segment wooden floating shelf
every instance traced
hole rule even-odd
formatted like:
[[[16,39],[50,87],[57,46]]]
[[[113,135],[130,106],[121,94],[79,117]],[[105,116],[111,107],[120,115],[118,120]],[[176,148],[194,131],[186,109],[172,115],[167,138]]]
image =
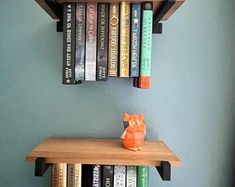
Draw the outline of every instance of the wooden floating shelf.
[[[73,3],[79,2],[83,2],[112,3],[117,3],[125,1],[126,2],[149,2],[149,0],[90,0],[40,0],[35,0],[47,13],[49,15],[54,19],[59,21],[57,27],[57,31],[61,32],[62,30],[62,19],[63,15],[62,4],[70,2],[75,2]],[[153,18],[154,24],[153,33],[162,33],[162,24],[158,22],[165,21],[167,21],[176,11],[184,2],[186,0],[150,0],[153,4],[154,20]]]
[[[169,181],[171,178],[171,167],[180,167],[180,161],[177,157],[168,147],[163,141],[145,141],[145,143],[142,150],[137,152],[131,151],[123,148],[120,140],[106,139],[91,139],[69,138],[50,138],[45,140],[34,149],[26,157],[26,161],[35,163],[35,176],[43,176],[43,175],[51,164],[60,163],[67,163],[71,164],[75,163],[88,164],[113,165],[125,165],[148,166],[155,166],[160,175],[162,180]]]
[[[34,162],[38,158],[45,158],[46,163],[73,163],[90,164],[113,165],[133,165],[156,166],[160,166],[162,161],[166,161],[170,163],[172,167],[180,167],[180,161],[175,155],[167,146],[163,141],[146,141],[142,150],[137,152],[131,151],[123,148],[120,140],[98,139],[90,139],[68,138],[50,138],[45,140],[39,145],[30,153],[26,156],[26,160],[30,162]]]

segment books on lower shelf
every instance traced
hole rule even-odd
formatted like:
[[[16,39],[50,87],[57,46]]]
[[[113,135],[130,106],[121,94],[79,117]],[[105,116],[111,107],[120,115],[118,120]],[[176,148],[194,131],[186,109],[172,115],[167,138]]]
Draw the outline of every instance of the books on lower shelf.
[[[72,164],[61,163],[57,164],[52,164],[51,177],[51,186],[54,187],[148,187],[148,166],[132,166],[114,165],[116,166],[108,165],[92,165]]]
[[[64,3],[63,32],[64,37],[63,44],[63,84],[75,84],[80,83],[83,81],[106,81],[110,77],[133,77],[137,82],[136,87],[144,89],[150,88],[151,55],[152,41],[152,30],[153,4],[149,2],[139,3],[122,2],[120,3],[99,3],[93,2],[83,3],[77,2],[79,3]]]

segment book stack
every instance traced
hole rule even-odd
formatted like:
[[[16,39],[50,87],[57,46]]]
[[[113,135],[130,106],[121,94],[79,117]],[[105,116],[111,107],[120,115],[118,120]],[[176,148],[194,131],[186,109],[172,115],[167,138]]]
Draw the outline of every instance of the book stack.
[[[54,187],[148,187],[148,181],[149,171],[147,166],[127,166],[97,165],[90,165],[72,164],[60,163],[58,164],[53,164],[52,167],[51,186]]]
[[[65,3],[63,8],[64,12],[63,19],[63,41],[64,45],[63,50],[63,84],[78,84],[84,81],[106,81],[110,77],[114,77],[133,78],[133,86],[138,88],[149,89],[150,85],[151,60],[153,13],[153,6],[151,2],[139,3],[131,3],[127,2],[115,3],[100,3],[91,2],[87,3]]]

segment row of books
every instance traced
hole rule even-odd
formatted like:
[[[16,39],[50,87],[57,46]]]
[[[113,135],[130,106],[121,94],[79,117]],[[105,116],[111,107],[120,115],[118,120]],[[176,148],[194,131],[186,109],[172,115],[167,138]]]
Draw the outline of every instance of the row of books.
[[[75,84],[80,83],[83,81],[105,81],[109,77],[134,77],[134,86],[141,88],[150,88],[150,82],[151,58],[153,18],[153,5],[151,2],[139,3],[131,3],[127,2],[115,3],[98,3],[90,2],[88,3],[65,3],[64,6],[63,28],[64,32],[63,45],[63,84]]]
[[[52,175],[51,179],[52,183],[51,187],[148,187],[149,168],[146,166],[119,166],[103,165],[105,166],[97,165],[92,165],[70,164],[61,163],[57,164],[52,164]]]

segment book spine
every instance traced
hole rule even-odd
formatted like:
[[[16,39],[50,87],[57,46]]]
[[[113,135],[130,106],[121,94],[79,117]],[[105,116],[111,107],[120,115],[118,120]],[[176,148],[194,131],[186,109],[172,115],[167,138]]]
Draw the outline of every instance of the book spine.
[[[103,166],[103,170],[102,173],[103,171],[102,180],[102,187],[113,187],[113,166],[112,166],[106,165],[108,166]]]
[[[142,19],[142,30],[141,49],[140,73],[139,84],[139,88],[148,89],[150,88],[150,82],[151,64],[151,60],[152,40],[152,35],[153,19],[152,21],[153,15],[153,4],[149,2],[143,4]]]
[[[93,176],[92,187],[101,187],[101,166],[99,165],[93,165]]]
[[[86,30],[86,48],[85,67],[85,80],[90,81],[96,81],[96,56],[97,38],[97,3],[87,3],[87,11]]]
[[[130,54],[129,56],[130,50],[130,3],[128,2],[121,2],[120,21],[120,61],[120,68],[119,66],[120,72],[120,77],[129,77],[129,62]]]
[[[81,180],[82,182],[81,175],[81,164],[68,164],[67,167],[67,187],[81,187]]]
[[[77,82],[78,82],[85,79],[85,25],[86,27],[85,22],[86,8],[85,3],[77,3],[76,6],[76,51],[75,71],[75,77]]]
[[[96,77],[98,81],[103,80],[107,80],[108,53],[108,21],[109,11],[109,7],[107,3],[100,3],[102,4],[98,4],[98,39],[97,46],[97,68],[96,73],[97,71],[97,77]]]
[[[108,70],[108,76],[117,77],[118,75],[118,56],[119,40],[118,35],[119,37],[119,4],[112,4],[111,2],[110,7],[109,15],[110,13],[109,26],[109,45]]]
[[[63,31],[64,29],[63,36],[63,66],[62,71],[63,69],[62,78],[62,83],[65,84],[74,84],[75,82],[75,71],[74,67],[75,63],[75,27],[76,7],[74,3],[66,3],[64,6],[63,11],[64,13],[63,18],[64,26]]]
[[[114,187],[125,187],[126,185],[126,166],[114,166]]]
[[[54,187],[66,187],[67,171],[67,164],[65,163],[61,163],[57,164],[53,164],[52,166],[51,173],[51,186]]]
[[[139,3],[132,3],[131,20],[131,57],[131,61],[130,76],[133,77],[139,77],[139,70],[140,52],[140,40],[141,16],[141,4]]]
[[[127,187],[136,187],[137,185],[137,167],[135,166],[127,166]]]
[[[141,187],[148,187],[149,185],[149,167],[147,166],[138,166],[137,182],[138,185],[136,186]]]
[[[82,167],[82,187],[92,187],[93,179],[93,165],[89,165],[83,164]]]

